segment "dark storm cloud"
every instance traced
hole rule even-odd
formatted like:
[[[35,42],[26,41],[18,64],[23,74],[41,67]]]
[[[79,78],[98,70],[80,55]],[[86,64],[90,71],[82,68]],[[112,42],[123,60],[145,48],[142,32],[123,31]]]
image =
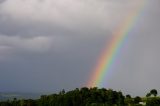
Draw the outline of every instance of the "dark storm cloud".
[[[103,38],[99,39],[101,40],[93,39],[88,43],[88,40],[80,40],[84,42],[83,43],[79,41],[75,40],[73,44],[75,45],[76,43],[76,46],[72,46],[67,48],[61,49],[64,47],[59,47],[60,49],[61,50],[57,49],[57,51],[51,50],[49,52],[41,53],[26,52],[20,51],[16,51],[16,53],[10,55],[12,55],[10,59],[1,61],[1,69],[3,69],[1,72],[1,79],[0,83],[3,84],[3,82],[6,78],[6,75],[9,79],[5,81],[6,83],[3,89],[7,88],[6,89],[10,90],[11,87],[16,88],[15,90],[37,91],[37,90],[42,92],[47,90],[47,92],[52,91],[58,90],[62,88],[68,89],[83,86],[85,83],[89,74],[90,67],[87,66],[90,65],[88,64],[93,65],[95,60],[94,57],[98,54],[100,50],[94,49],[96,48],[100,49],[103,44],[100,42],[104,42]],[[23,76],[23,80],[19,80],[22,78]],[[93,52],[92,54],[89,52]],[[8,74],[11,73],[13,74]],[[11,84],[9,83],[12,82]]]

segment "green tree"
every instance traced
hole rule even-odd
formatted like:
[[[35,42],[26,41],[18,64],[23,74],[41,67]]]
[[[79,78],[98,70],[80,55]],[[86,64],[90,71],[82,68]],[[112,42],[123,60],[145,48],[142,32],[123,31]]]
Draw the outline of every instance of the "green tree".
[[[151,93],[147,93],[146,97],[150,97],[151,95]]]
[[[124,101],[127,106],[131,106],[133,104],[133,100],[130,95],[126,95],[125,101]]]
[[[131,95],[127,94],[129,95],[126,95],[126,98],[131,98]]]
[[[138,96],[137,95],[134,99],[134,103],[137,104],[139,104],[140,101],[141,103],[142,99]]]
[[[151,95],[157,96],[158,93],[156,89],[152,89],[150,92]]]
[[[146,104],[146,106],[160,106],[160,98],[155,97],[153,98],[147,99]]]

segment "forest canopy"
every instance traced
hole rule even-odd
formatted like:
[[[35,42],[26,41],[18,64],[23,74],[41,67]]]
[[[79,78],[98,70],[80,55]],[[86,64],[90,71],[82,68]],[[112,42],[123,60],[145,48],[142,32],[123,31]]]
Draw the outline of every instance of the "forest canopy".
[[[42,96],[38,99],[32,100],[34,99],[21,99],[19,100],[15,98],[13,100],[9,100],[0,102],[0,106],[160,106],[160,98],[156,95],[158,95],[158,93],[156,89],[152,89],[149,93],[147,93],[146,97],[142,97],[144,98],[138,96],[134,97],[132,97],[129,94],[125,95],[120,91],[115,91],[111,89],[107,89],[103,88],[100,89],[96,87],[90,88],[85,87],[81,88],[77,88],[73,90],[66,92],[65,91],[65,90],[60,91],[58,94],[44,95],[40,95]]]

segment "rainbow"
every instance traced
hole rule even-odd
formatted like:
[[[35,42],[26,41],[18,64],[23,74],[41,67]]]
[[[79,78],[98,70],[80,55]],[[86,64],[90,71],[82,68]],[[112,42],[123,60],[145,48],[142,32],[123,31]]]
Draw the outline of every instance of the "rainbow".
[[[134,12],[130,12],[130,13],[127,17],[118,28],[112,36],[113,36],[110,42],[108,44],[107,42],[106,48],[105,48],[100,56],[99,60],[97,64],[92,73],[88,83],[87,84],[88,87],[101,87],[103,86],[103,82],[105,79],[106,74],[110,71],[112,71],[113,66],[114,68],[114,63],[116,63],[116,59],[118,55],[121,51],[124,44],[126,42],[129,35],[129,34],[135,25],[143,10],[147,1],[148,0],[139,0],[140,4],[141,5],[137,8],[132,11]]]

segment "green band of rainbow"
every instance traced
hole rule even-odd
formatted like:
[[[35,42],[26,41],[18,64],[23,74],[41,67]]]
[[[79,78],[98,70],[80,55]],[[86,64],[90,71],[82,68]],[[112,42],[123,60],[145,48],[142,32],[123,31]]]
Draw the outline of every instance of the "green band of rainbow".
[[[103,83],[103,82],[108,71],[112,71],[110,70],[116,60],[117,55],[118,55],[121,50],[121,46],[122,48],[125,41],[126,41],[129,35],[129,33],[132,29],[135,26],[136,22],[141,14],[141,13],[144,8],[147,1],[148,0],[139,0],[140,4],[141,5],[132,12],[130,12],[129,16],[126,18],[124,22],[122,22],[122,25],[117,29],[113,35],[113,37],[110,43],[108,45],[108,42],[106,47],[100,56],[100,58],[96,67],[94,70],[93,75],[92,73],[89,81],[87,85],[89,87],[96,87],[94,86],[102,87]]]

